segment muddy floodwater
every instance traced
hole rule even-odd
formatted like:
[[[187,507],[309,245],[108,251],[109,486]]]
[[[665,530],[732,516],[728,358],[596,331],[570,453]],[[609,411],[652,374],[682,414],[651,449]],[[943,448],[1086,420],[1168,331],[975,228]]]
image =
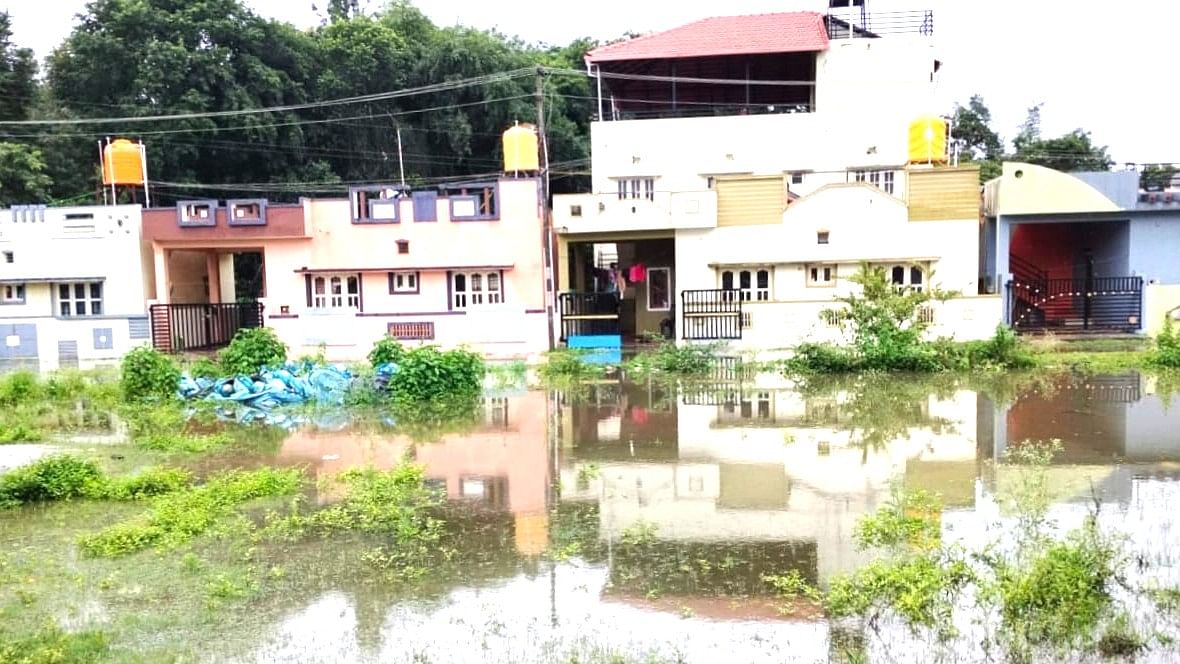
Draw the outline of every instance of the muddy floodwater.
[[[0,511],[0,619],[31,627],[52,619],[67,629],[98,629],[110,634],[115,661],[278,662],[928,662],[926,645],[899,625],[829,624],[819,606],[777,597],[763,577],[795,571],[818,587],[871,561],[851,537],[857,521],[887,502],[895,485],[939,493],[943,539],[977,547],[1004,535],[996,495],[1007,479],[997,463],[1006,448],[1027,440],[1061,440],[1063,451],[1046,471],[1053,503],[1050,516],[1065,526],[1079,522],[1097,506],[1102,526],[1125,535],[1135,575],[1169,588],[1180,584],[1180,401],[1152,378],[1130,373],[1110,376],[1069,375],[966,383],[955,379],[847,379],[797,389],[772,376],[680,387],[607,379],[566,391],[507,390],[488,395],[480,424],[424,443],[387,429],[353,426],[345,416],[297,427],[268,446],[238,455],[232,450],[185,462],[199,473],[228,467],[303,466],[317,479],[358,466],[393,467],[408,455],[449,499],[447,527],[463,533],[453,559],[409,582],[390,580],[360,559],[366,543],[355,537],[241,545],[231,535],[209,536],[176,551],[149,551],[117,559],[87,559],[77,552],[78,535],[129,517],[137,506],[82,502]],[[1159,644],[1138,661],[1178,661],[1180,653]],[[314,504],[330,505],[338,497],[322,484],[305,498]],[[101,455],[103,444],[79,443]],[[981,658],[963,651],[962,662]]]

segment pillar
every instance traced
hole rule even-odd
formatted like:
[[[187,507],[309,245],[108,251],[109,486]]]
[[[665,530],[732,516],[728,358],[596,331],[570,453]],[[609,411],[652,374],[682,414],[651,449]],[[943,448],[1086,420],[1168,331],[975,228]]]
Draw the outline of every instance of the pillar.
[[[219,274],[220,292],[223,302],[237,302],[234,265],[234,253],[225,253],[219,255]]]
[[[218,259],[218,255],[216,251],[208,251],[205,256],[206,260],[206,268],[208,287],[208,303],[215,304],[221,303],[221,287],[220,268]]]
[[[170,251],[157,246],[153,247],[153,257],[156,291],[156,301],[160,304],[168,304],[171,300],[171,286],[169,272],[169,267]]]

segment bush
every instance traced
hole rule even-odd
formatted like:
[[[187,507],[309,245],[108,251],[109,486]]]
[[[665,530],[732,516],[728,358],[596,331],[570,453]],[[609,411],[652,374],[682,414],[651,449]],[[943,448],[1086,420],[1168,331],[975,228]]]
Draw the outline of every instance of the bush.
[[[390,384],[391,393],[395,401],[410,403],[446,398],[459,399],[478,396],[481,392],[486,371],[486,367],[480,355],[464,349],[442,351],[432,346],[425,346],[406,351]]]
[[[642,374],[661,373],[684,375],[699,375],[707,373],[716,365],[719,349],[717,344],[697,345],[683,345],[679,346],[672,342],[663,341],[653,350],[645,350],[634,356],[626,365],[629,370]]]
[[[122,478],[112,478],[107,481],[101,495],[91,496],[121,501],[140,500],[181,490],[189,486],[192,480],[192,474],[186,470],[174,468],[151,468],[133,476]]]
[[[202,357],[192,362],[188,369],[189,374],[195,378],[219,378],[223,372],[221,367],[215,362],[208,358]]]
[[[797,374],[806,374],[811,373],[828,374],[847,373],[857,371],[861,368],[861,362],[852,349],[828,344],[804,343],[797,347],[793,356],[787,360],[785,364],[788,371]]]
[[[36,374],[29,371],[17,371],[0,376],[0,406],[11,407],[22,405],[33,402],[41,396],[42,388]]]
[[[369,363],[375,368],[386,363],[400,364],[406,353],[406,351],[399,341],[387,335],[376,342],[368,355]]]
[[[285,363],[287,356],[287,348],[271,328],[267,328],[239,329],[229,346],[220,353],[220,362],[224,371],[232,375],[253,375],[263,367],[278,367]]]
[[[71,499],[92,495],[103,482],[102,473],[93,462],[70,455],[53,455],[39,460],[29,465],[9,471],[0,476],[0,507],[9,507],[29,503]]]
[[[548,352],[546,356],[546,363],[540,367],[539,372],[542,378],[550,380],[561,378],[580,378],[599,374],[603,371],[602,367],[587,362],[583,359],[589,352],[582,349],[556,349]]]
[[[1180,334],[1174,330],[1171,318],[1169,315],[1165,320],[1164,328],[1153,341],[1149,359],[1150,364],[1159,368],[1180,368]]]
[[[997,326],[996,330],[992,338],[985,341],[966,344],[966,353],[968,357],[968,362],[971,368],[983,368],[988,367],[1018,369],[1034,367],[1036,363],[1033,353],[1019,338],[1011,328],[1001,324]]]
[[[0,444],[23,443],[37,442],[45,439],[46,435],[28,416],[17,413],[7,416],[4,422],[0,423]]]
[[[150,346],[141,346],[131,350],[124,356],[121,366],[121,388],[124,399],[129,402],[137,402],[157,400],[162,401],[176,398],[180,373],[174,362],[168,357]]]

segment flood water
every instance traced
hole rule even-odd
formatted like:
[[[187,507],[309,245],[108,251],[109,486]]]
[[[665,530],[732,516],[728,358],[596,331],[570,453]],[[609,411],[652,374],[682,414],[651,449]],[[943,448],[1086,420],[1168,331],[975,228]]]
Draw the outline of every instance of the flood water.
[[[857,520],[888,502],[894,485],[937,492],[943,498],[943,538],[977,547],[999,536],[996,492],[1006,479],[995,464],[1006,448],[1026,440],[1060,439],[1064,449],[1047,471],[1055,503],[1051,513],[1063,526],[1078,523],[1099,501],[1101,523],[1126,534],[1128,551],[1141,559],[1137,574],[1170,587],[1180,586],[1180,409],[1153,379],[1133,374],[996,380],[981,386],[950,379],[853,379],[795,389],[771,377],[687,388],[607,380],[567,393],[519,390],[489,395],[483,421],[475,430],[424,443],[382,431],[361,432],[347,425],[299,428],[284,439],[272,457],[250,462],[307,466],[320,478],[357,466],[392,467],[407,455],[423,465],[430,482],[445,490],[464,537],[458,563],[412,587],[387,583],[350,557],[349,544],[319,541],[288,544],[263,554],[285,570],[284,589],[231,610],[230,625],[194,624],[160,634],[158,647],[184,641],[199,662],[554,662],[618,661],[751,662],[826,662],[848,644],[872,661],[926,661],[926,646],[900,629],[872,635],[865,626],[832,630],[816,607],[800,603],[786,607],[762,578],[794,570],[819,586],[870,561],[851,537]],[[100,627],[118,611],[95,598],[61,618]],[[1157,649],[1141,661],[1173,661],[1178,654]],[[41,535],[24,528],[15,535],[33,540]],[[315,500],[329,504],[333,493],[321,490]]]

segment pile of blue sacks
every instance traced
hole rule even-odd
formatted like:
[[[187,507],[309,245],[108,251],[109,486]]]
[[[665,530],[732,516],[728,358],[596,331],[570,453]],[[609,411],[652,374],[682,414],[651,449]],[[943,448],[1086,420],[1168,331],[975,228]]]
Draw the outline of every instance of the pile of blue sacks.
[[[216,379],[210,378],[195,378],[186,372],[182,374],[178,387],[179,395],[186,400],[206,400],[218,402],[217,413],[224,418],[245,422],[262,420],[275,425],[296,424],[297,418],[289,414],[276,412],[283,406],[302,404],[314,404],[318,406],[339,407],[344,405],[346,395],[358,378],[347,369],[333,365],[288,361],[280,368],[264,368],[254,376],[241,375]],[[377,367],[375,373],[375,388],[385,390],[397,369],[395,364],[385,364]]]

